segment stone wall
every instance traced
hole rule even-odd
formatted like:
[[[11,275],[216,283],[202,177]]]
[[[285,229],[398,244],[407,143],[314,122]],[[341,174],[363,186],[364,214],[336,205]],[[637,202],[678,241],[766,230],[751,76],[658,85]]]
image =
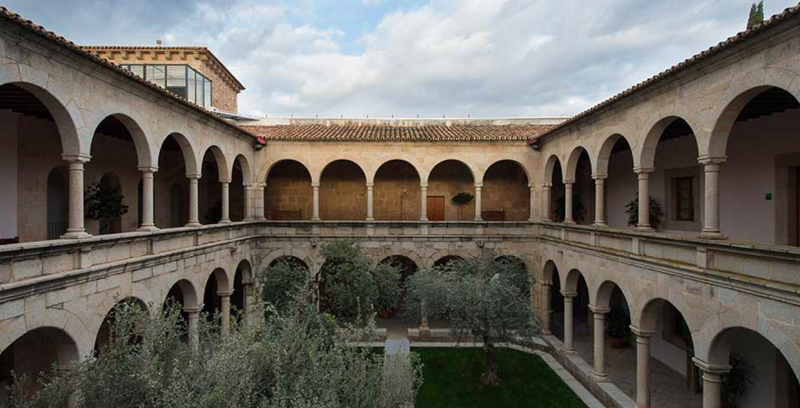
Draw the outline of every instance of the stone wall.
[[[274,219],[282,212],[295,212],[300,211],[300,218],[304,220],[310,220],[312,216],[312,195],[311,176],[301,163],[290,161],[286,161],[277,164],[271,171],[266,181],[267,185],[265,189],[265,215],[267,219]]]
[[[373,200],[374,204],[374,219],[379,220],[416,220],[420,219],[421,192],[419,175],[412,165],[402,161],[394,161],[384,164],[376,174],[374,182]]]

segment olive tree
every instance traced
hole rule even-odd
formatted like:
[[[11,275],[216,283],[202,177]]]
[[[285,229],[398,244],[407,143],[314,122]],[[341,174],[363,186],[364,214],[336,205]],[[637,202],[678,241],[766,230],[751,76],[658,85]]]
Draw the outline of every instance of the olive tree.
[[[481,342],[486,353],[487,371],[480,377],[483,385],[499,386],[495,348],[496,344],[528,339],[539,333],[539,326],[530,299],[531,283],[523,265],[519,262],[507,259],[480,258],[460,260],[419,272],[409,279],[407,290],[406,315],[417,320],[423,316],[448,320],[452,335],[459,341]]]

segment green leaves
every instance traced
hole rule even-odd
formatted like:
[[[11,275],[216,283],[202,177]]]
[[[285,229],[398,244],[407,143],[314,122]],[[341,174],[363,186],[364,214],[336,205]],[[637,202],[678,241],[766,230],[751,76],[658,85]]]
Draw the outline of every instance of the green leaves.
[[[87,188],[84,205],[86,218],[93,220],[97,220],[106,219],[111,220],[120,217],[128,212],[128,206],[123,203],[123,197],[117,188],[105,186],[99,183],[92,183]]]

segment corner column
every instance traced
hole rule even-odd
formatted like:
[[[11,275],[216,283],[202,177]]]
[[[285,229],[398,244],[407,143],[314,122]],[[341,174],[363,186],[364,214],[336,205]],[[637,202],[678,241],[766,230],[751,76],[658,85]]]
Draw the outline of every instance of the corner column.
[[[548,282],[542,281],[540,285],[541,285],[541,290],[540,296],[541,302],[541,310],[542,326],[541,331],[543,335],[551,335],[551,324],[552,310],[550,309],[551,299],[551,291],[552,283]]]
[[[187,324],[188,336],[191,347],[196,351],[198,350],[199,346],[199,331],[198,327],[199,309],[198,307],[184,307],[183,310],[187,315]]]
[[[564,298],[564,354],[576,354],[573,341],[573,307],[574,299],[577,295],[577,292],[570,292],[560,291]]]
[[[319,194],[320,182],[312,182],[312,189],[313,197],[312,201],[313,205],[312,210],[312,221],[320,221],[319,210]]]
[[[222,189],[222,201],[221,218],[220,223],[224,224],[227,223],[231,223],[230,216],[230,199],[229,195],[230,193],[230,180],[223,180],[220,181]]]
[[[535,221],[536,219],[535,208],[536,208],[535,203],[535,184],[531,183],[528,185],[530,194],[529,199],[529,221]]]
[[[367,191],[367,216],[366,221],[374,221],[373,199],[373,195],[374,183],[366,183]]]
[[[650,371],[649,367],[650,351],[650,337],[655,333],[652,331],[641,330],[633,326],[630,326],[632,331],[636,335],[637,351],[637,375],[636,400],[637,408],[650,408]]]
[[[544,183],[542,187],[543,192],[542,197],[543,202],[541,207],[543,212],[542,219],[548,221],[552,221],[551,212],[552,214],[551,202],[551,198],[552,184],[548,183]]]
[[[566,224],[575,224],[573,212],[573,192],[574,180],[565,180],[563,181],[565,188],[565,217],[563,222]]]
[[[704,215],[703,226],[701,236],[705,238],[716,239],[725,239],[720,230],[719,215],[719,177],[720,167],[725,161],[726,157],[702,157],[698,160],[704,167],[705,183],[704,206]]]
[[[722,375],[727,373],[733,368],[729,365],[717,365],[709,364],[694,357],[693,361],[702,372],[703,386],[703,408],[722,408],[722,398],[721,394],[722,388]]]
[[[255,219],[260,220],[266,220],[265,213],[265,198],[264,194],[267,184],[265,183],[259,182],[255,191],[254,208],[255,213],[254,215]]]
[[[420,221],[428,221],[427,212],[427,193],[428,183],[426,182],[420,183],[421,193],[420,219]]]
[[[643,231],[651,231],[653,230],[650,223],[650,215],[649,208],[650,204],[649,181],[650,175],[653,171],[653,168],[643,168],[639,167],[634,169],[638,179],[638,218],[637,229]]]
[[[68,228],[65,234],[60,238],[69,239],[76,239],[85,238],[91,236],[85,231],[84,216],[84,164],[90,160],[90,156],[86,155],[75,155],[73,156],[65,155],[61,157],[69,163],[69,198],[68,202],[69,206],[69,211]]]
[[[482,221],[482,189],[483,183],[475,183],[475,221]]]
[[[200,174],[186,174],[186,176],[189,180],[189,220],[186,226],[189,227],[198,227],[202,225],[199,221],[198,200],[198,193]]]
[[[231,308],[230,297],[233,291],[226,291],[224,292],[219,292],[216,294],[220,297],[221,317],[221,331],[223,335],[227,335],[230,331],[230,323],[231,317],[230,310]]]
[[[593,175],[592,177],[595,181],[595,219],[594,226],[599,227],[607,227],[605,216],[605,181],[608,175]]]
[[[609,377],[605,369],[605,358],[604,354],[605,350],[605,316],[610,310],[606,308],[597,308],[591,304],[589,307],[593,314],[594,319],[593,342],[594,359],[593,360],[593,375],[596,381],[608,381]]]
[[[157,170],[157,167],[138,167],[142,174],[142,223],[139,229],[141,231],[151,231],[158,230],[154,223],[154,174]]]
[[[244,187],[244,198],[245,202],[244,215],[244,221],[252,221],[253,219],[254,208],[253,197],[254,186],[250,183],[243,183]]]

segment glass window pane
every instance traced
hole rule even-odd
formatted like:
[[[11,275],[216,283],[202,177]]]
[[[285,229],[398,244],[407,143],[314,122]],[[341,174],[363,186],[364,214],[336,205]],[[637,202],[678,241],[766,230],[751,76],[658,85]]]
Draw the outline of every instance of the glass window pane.
[[[211,103],[212,99],[212,92],[211,81],[207,79],[204,79],[204,106],[209,107],[213,106],[212,105]]]
[[[187,80],[188,84],[187,89],[187,99],[191,102],[196,102],[196,74],[194,70],[190,69],[188,71],[188,76]]]
[[[196,100],[198,105],[204,106],[203,91],[203,78],[201,74],[197,73],[196,76],[196,81],[195,85],[196,91]]]
[[[132,72],[144,78],[144,66],[140,65],[130,65],[129,68]]]
[[[149,81],[158,85],[162,87],[166,87],[166,67],[162,65],[146,65],[146,77]]]
[[[186,67],[181,65],[171,65],[167,67],[167,87],[186,87]]]

